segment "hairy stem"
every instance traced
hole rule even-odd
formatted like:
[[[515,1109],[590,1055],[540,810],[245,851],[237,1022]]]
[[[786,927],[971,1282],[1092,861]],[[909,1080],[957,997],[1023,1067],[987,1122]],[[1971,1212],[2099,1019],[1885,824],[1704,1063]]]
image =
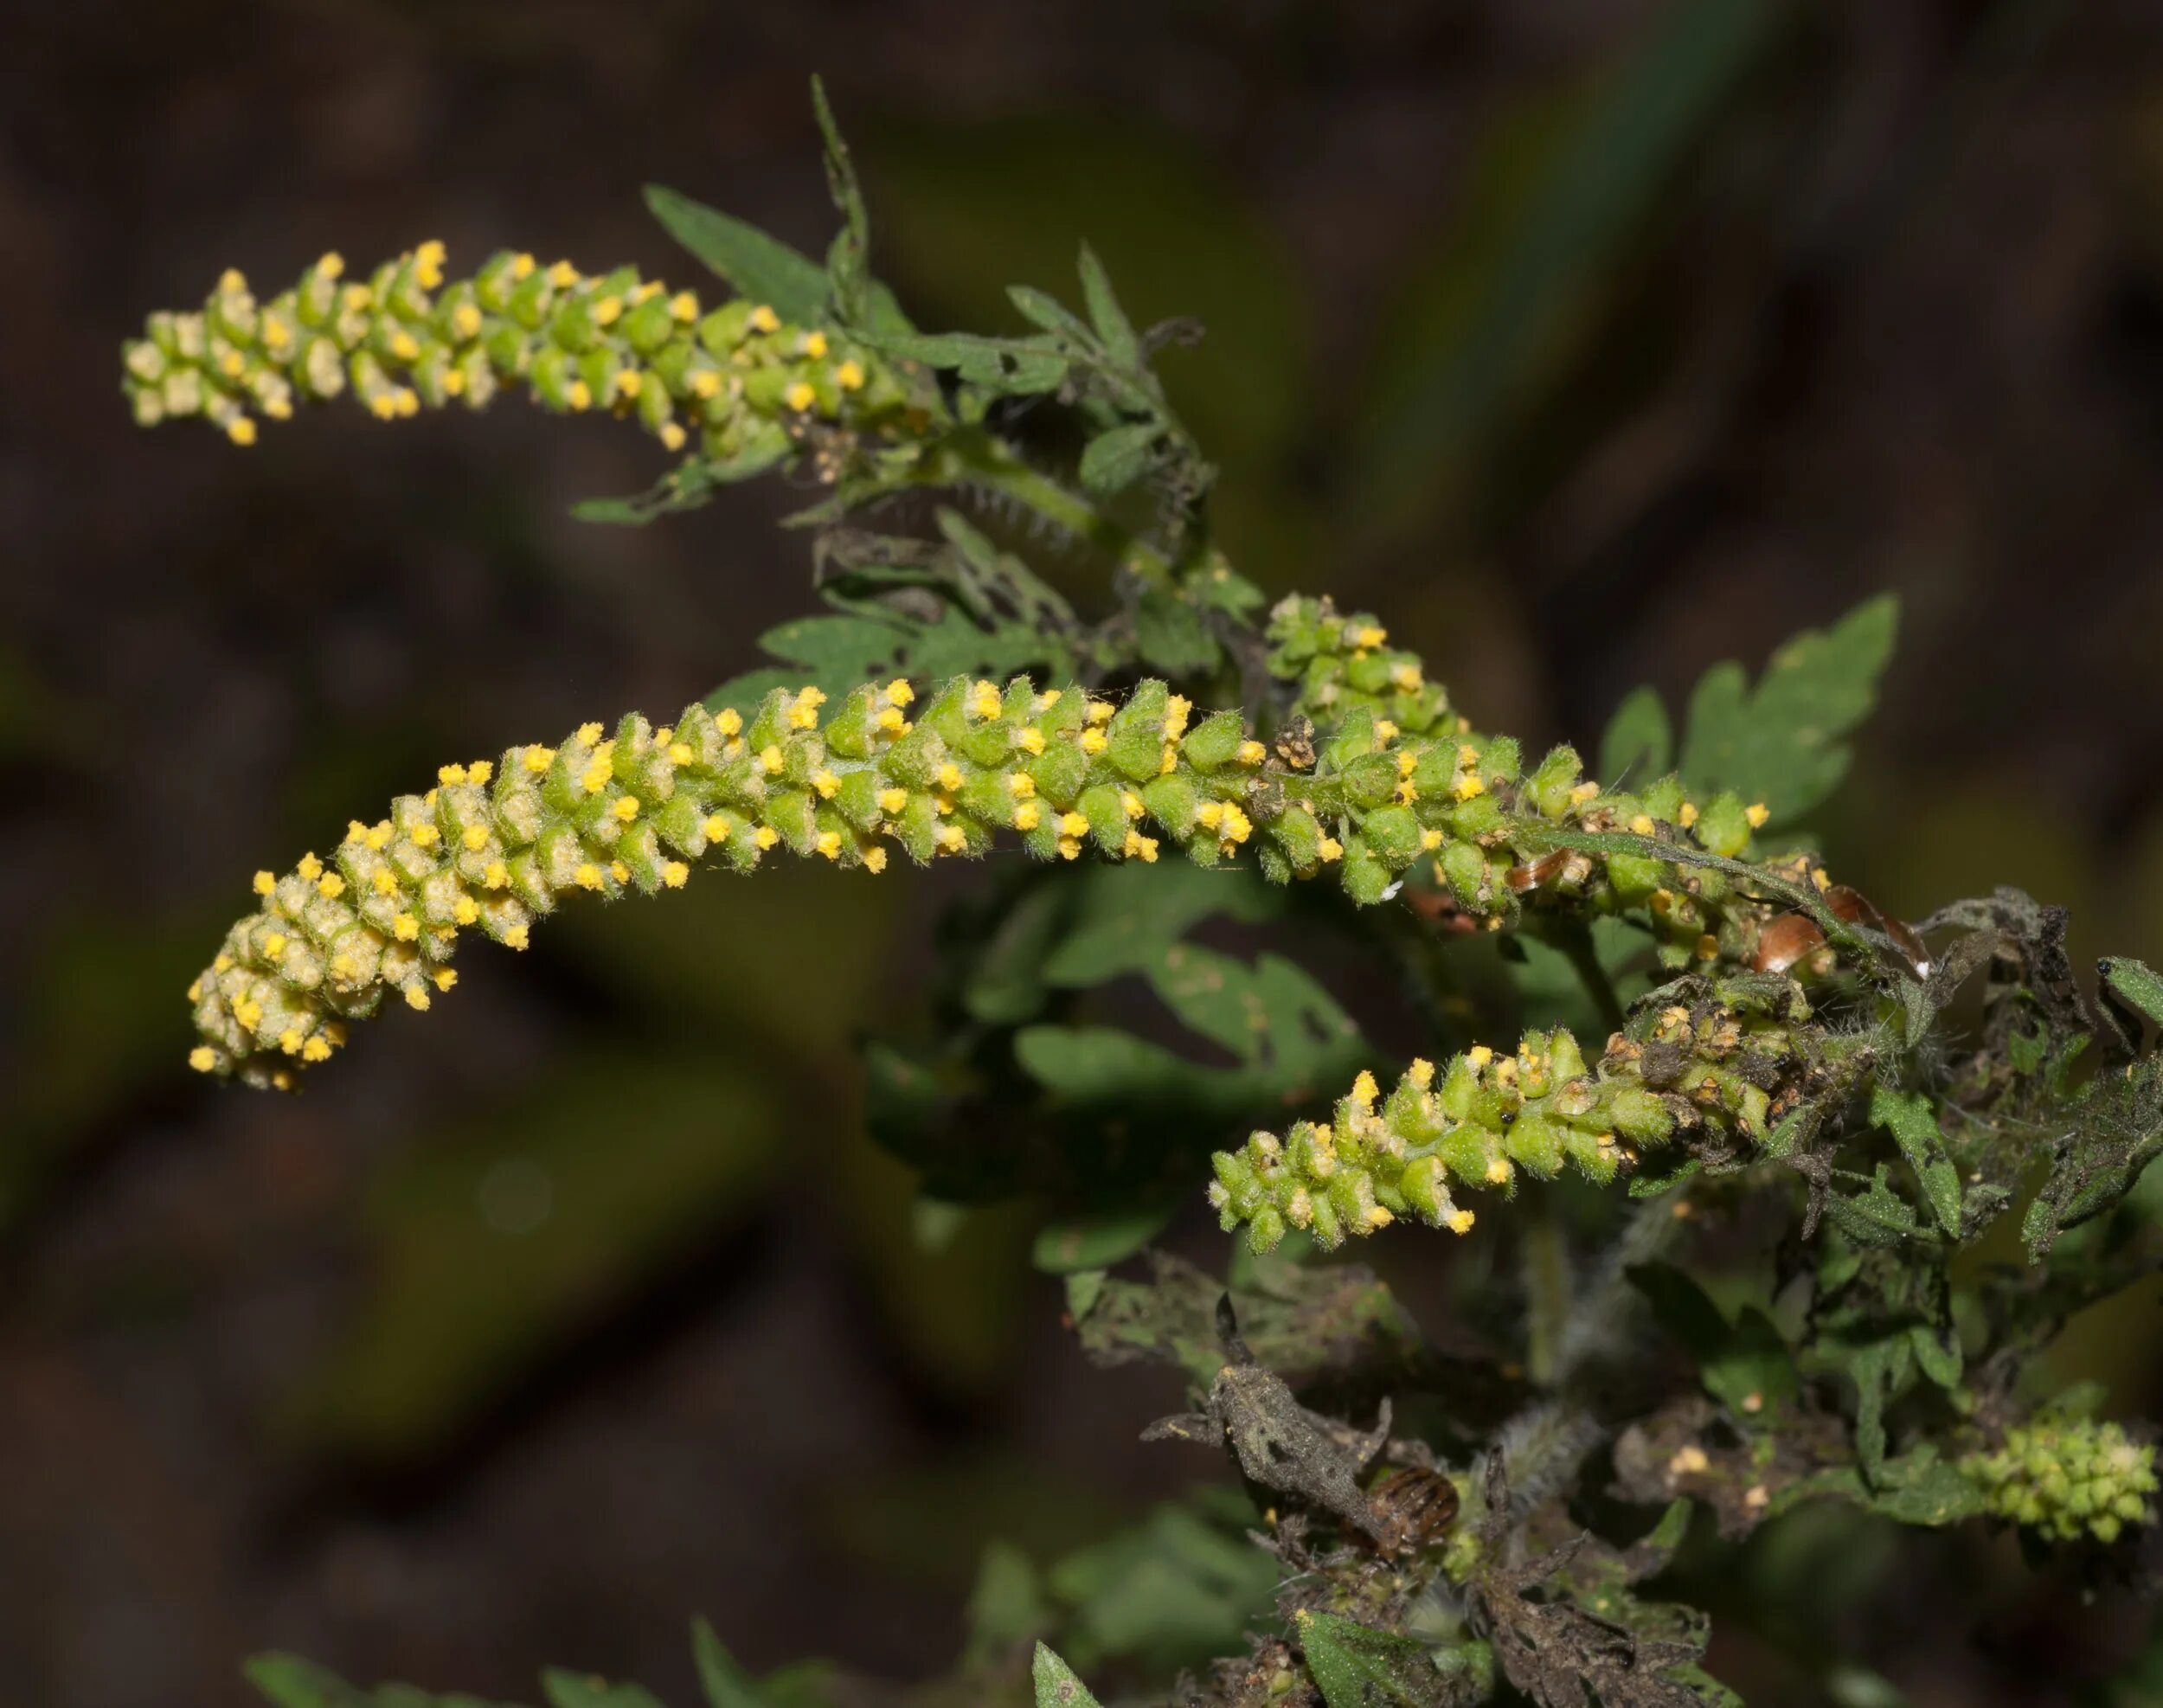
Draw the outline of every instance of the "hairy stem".
[[[1170,581],[1172,563],[1164,554],[1086,498],[1033,467],[1008,443],[990,433],[966,430],[950,435],[939,455],[926,460],[921,478],[933,485],[969,485],[999,495],[1069,535],[1084,542],[1125,568],[1155,584]]]
[[[1552,1198],[1538,1194],[1527,1200],[1520,1253],[1526,1305],[1528,1372],[1534,1384],[1544,1389],[1551,1385],[1561,1372],[1563,1340],[1571,1310],[1573,1283],[1566,1240],[1556,1214]]]
[[[1625,1024],[1624,1010],[1611,979],[1599,960],[1589,922],[1580,917],[1555,920],[1548,931],[1550,942],[1566,955],[1595,1009],[1605,1030],[1611,1033],[1621,1031]]]

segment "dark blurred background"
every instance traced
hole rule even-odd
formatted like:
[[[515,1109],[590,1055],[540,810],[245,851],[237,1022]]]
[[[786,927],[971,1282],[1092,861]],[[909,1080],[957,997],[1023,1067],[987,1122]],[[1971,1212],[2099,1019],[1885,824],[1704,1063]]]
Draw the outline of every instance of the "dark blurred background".
[[[799,495],[764,485],[644,532],[573,523],[574,500],[644,487],[658,454],[634,431],[521,406],[384,428],[343,408],[272,430],[245,454],[204,429],[134,430],[118,394],[117,345],[152,307],[196,303],[228,264],[270,291],[330,247],[359,266],[436,235],[465,264],[505,245],[697,283],[638,198],[659,179],[818,251],[831,228],[805,80],[823,70],[874,194],[876,262],[922,324],[1007,326],[1006,282],[1067,288],[1078,239],[1095,244],[1139,318],[1194,313],[1210,337],[1165,363],[1180,404],[1224,467],[1216,517],[1234,559],[1271,589],[1332,590],[1381,612],[1485,725],[1589,744],[1623,693],[1649,680],[1678,704],[1699,671],[1895,588],[1906,619],[1885,701],[1825,835],[1842,873],[1905,914],[2007,880],[2076,909],[2076,949],[2163,955],[2163,7],[2038,0],[1524,0],[663,4],[68,0],[0,23],[0,1700],[41,1708],[237,1703],[239,1656],[282,1645],[356,1673],[526,1698],[543,1660],[634,1677],[689,1700],[684,1620],[703,1610],[754,1668],[815,1652],[899,1679],[947,1664],[982,1542],[1003,1532],[1042,1557],[1215,1467],[1133,1440],[1178,1395],[1171,1375],[1089,1372],[1057,1327],[1058,1284],[1028,1268],[1029,1210],[981,1212],[934,1258],[912,1240],[909,1177],[863,1137],[852,1041],[921,1001],[937,883],[781,870],[553,924],[515,971],[485,949],[427,1024],[392,1018],[296,1100],[219,1092],[184,1072],[187,984],[264,865],[281,866],[437,766],[639,706],[663,714],[753,663],[758,632],[812,606],[806,539],[770,525]],[[2068,1598],[2025,1589],[2009,1548],[1899,1567],[1882,1539],[1824,1553],[1825,1628],[1923,1704],[2052,1701]],[[2153,1288],[2068,1350],[2131,1403],[2157,1399]],[[1775,1638],[1729,1627],[1715,1662],[1780,1699]]]

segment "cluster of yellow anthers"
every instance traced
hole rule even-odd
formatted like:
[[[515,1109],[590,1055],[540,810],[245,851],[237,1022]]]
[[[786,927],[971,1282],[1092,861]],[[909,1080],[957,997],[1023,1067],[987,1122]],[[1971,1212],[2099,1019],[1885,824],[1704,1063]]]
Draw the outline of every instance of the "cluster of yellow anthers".
[[[1470,722],[1453,710],[1446,689],[1428,677],[1418,654],[1390,645],[1388,631],[1371,613],[1340,613],[1330,599],[1293,594],[1273,607],[1267,629],[1271,673],[1299,684],[1293,713],[1326,729],[1371,729],[1381,741],[1405,750],[1422,738],[1469,739]],[[1760,941],[1775,914],[1739,898],[1723,875],[1653,856],[1551,850],[1502,872],[1504,885],[1517,896],[1587,912],[1633,911],[1652,928],[1664,963],[1676,966],[1726,958],[1785,967],[1797,963],[1808,946],[1792,930],[1780,942]],[[1554,779],[1568,778],[1566,810],[1574,827],[1592,832],[1621,832],[1730,856],[1742,854],[1769,816],[1765,806],[1725,793],[1701,805],[1671,775],[1634,793],[1578,780],[1576,754],[1559,748],[1524,783],[1532,805],[1552,819]],[[1493,871],[1471,846],[1447,852],[1440,866],[1461,909],[1501,923],[1490,892]],[[1803,862],[1781,875],[1826,883],[1826,875]],[[1460,786],[1478,790],[1477,776]]]
[[[1579,783],[1576,756],[1561,748],[1526,777],[1507,738],[1407,738],[1361,709],[1321,745],[1266,746],[1229,710],[1200,718],[1161,682],[1142,683],[1119,708],[1079,691],[953,679],[912,720],[908,682],[857,688],[826,717],[819,690],[773,691],[751,718],[693,707],[663,731],[632,715],[610,737],[591,724],[557,748],[514,748],[498,761],[446,767],[427,795],[402,797],[377,825],[354,824],[329,862],[311,856],[286,876],[259,875],[260,911],[238,924],[196,990],[199,1068],[277,1084],[292,1063],[321,1060],[339,1043],[341,1024],[396,989],[416,1008],[451,981],[447,960],[461,929],[477,927],[514,948],[565,891],[672,888],[709,851],[746,870],[773,845],[878,871],[891,840],[916,860],[982,852],[1007,831],[1039,858],[1157,858],[1161,838],[1203,864],[1249,851],[1276,882],[1335,869],[1355,902],[1380,901],[1415,862],[1431,856],[1465,906],[1501,921],[1515,909],[1524,843],[1601,806],[1597,787]]]
[[[1513,1056],[1480,1046],[1451,1059],[1438,1084],[1435,1063],[1415,1060],[1385,1102],[1372,1075],[1363,1071],[1328,1124],[1301,1120],[1282,1136],[1256,1132],[1239,1151],[1216,1153],[1210,1198],[1227,1232],[1245,1224],[1252,1248],[1266,1253],[1291,1229],[1308,1230],[1325,1249],[1409,1214],[1460,1235],[1472,1228],[1475,1213],[1454,1203],[1448,1183],[1507,1188],[1519,1169],[1546,1178],[1570,1160],[1595,1181],[1612,1180],[1623,1156],[1617,1140],[1658,1145],[1675,1126],[1661,1099],[1627,1077],[1612,1080],[1590,1075],[1570,1033],[1528,1034]]]
[[[1358,708],[1415,735],[1467,730],[1469,722],[1453,713],[1446,689],[1428,677],[1419,655],[1389,645],[1389,632],[1375,615],[1365,613],[1339,613],[1330,598],[1292,594],[1271,610],[1266,634],[1272,645],[1268,665],[1273,674],[1299,684],[1294,710],[1317,722],[1334,724]]]
[[[1372,1075],[1363,1070],[1328,1125],[1301,1120],[1280,1136],[1258,1131],[1237,1151],[1216,1153],[1209,1198],[1227,1232],[1244,1225],[1254,1249],[1266,1253],[1291,1229],[1307,1230],[1325,1249],[1410,1215],[1461,1235],[1473,1225],[1473,1212],[1454,1203],[1450,1184],[1511,1190],[1519,1171],[1544,1180],[1569,1164],[1596,1184],[1608,1184],[1641,1150],[1666,1144],[1684,1130],[1760,1146],[1806,1069],[1798,1035],[1811,1011],[1797,985],[1718,981],[1695,1007],[1676,1005],[1636,1018],[1590,1067],[1568,1030],[1526,1033],[1513,1055],[1476,1045],[1444,1065],[1415,1060],[1385,1100]]]
[[[693,293],[642,280],[632,267],[589,278],[565,260],[542,267],[530,254],[500,252],[471,278],[446,283],[444,245],[432,241],[377,268],[368,282],[347,281],[340,256],[325,254],[290,289],[259,303],[239,271],[228,270],[200,311],[151,314],[144,337],[124,348],[125,383],[139,423],[201,415],[242,446],[254,442],[258,419],[286,420],[298,401],[331,399],[349,387],[375,415],[389,421],[457,400],[480,408],[501,385],[524,382],[545,406],[562,413],[603,407],[639,420],[671,451],[683,448],[693,431],[713,458],[783,454],[806,422],[823,419],[861,427],[895,414],[910,400],[901,378],[876,356],[829,331],[785,324],[770,307],[737,299],[705,312]]]

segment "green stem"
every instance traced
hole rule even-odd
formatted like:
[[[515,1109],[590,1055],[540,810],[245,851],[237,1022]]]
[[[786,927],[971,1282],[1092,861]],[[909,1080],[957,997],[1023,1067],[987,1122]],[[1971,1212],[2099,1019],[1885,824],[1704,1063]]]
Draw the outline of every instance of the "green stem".
[[[1556,921],[1548,932],[1550,942],[1565,954],[1599,1014],[1604,1029],[1611,1034],[1624,1029],[1625,1011],[1612,982],[1600,961],[1589,923],[1581,918]]]
[[[1534,1195],[1526,1207],[1521,1255],[1526,1302],[1528,1372],[1535,1386],[1550,1387],[1561,1372],[1563,1340],[1571,1313],[1572,1279],[1566,1242],[1550,1199],[1544,1195]]]
[[[1030,466],[1009,444],[990,433],[962,428],[948,437],[940,453],[926,460],[923,478],[932,485],[969,484],[994,491],[1082,540],[1144,579],[1160,585],[1170,582],[1172,565],[1166,556],[1086,498]]]

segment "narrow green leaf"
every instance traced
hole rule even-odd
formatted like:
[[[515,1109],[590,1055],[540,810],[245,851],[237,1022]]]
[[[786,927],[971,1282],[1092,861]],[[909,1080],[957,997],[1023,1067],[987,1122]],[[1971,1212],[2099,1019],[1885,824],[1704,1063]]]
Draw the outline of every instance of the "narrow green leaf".
[[[1948,1156],[1932,1101],[1924,1092],[1899,1093],[1880,1084],[1873,1088],[1870,1110],[1871,1122],[1890,1131],[1919,1178],[1925,1197],[1948,1234],[1958,1237],[1961,1223],[1961,1196],[1958,1172]]]
[[[1088,312],[1107,351],[1115,363],[1132,370],[1143,365],[1139,338],[1118,300],[1104,267],[1092,248],[1085,242],[1080,250],[1079,270]]]
[[[1611,718],[1601,743],[1597,776],[1611,787],[1640,787],[1666,774],[1672,765],[1672,734],[1666,709],[1656,690],[1645,685],[1626,697]]]
[[[2099,972],[2105,987],[2156,1025],[2163,1028],[2163,976],[2140,960],[2128,957],[2106,957],[2099,962]]]
[[[1949,1391],[1958,1386],[1965,1365],[1957,1331],[1948,1326],[1941,1338],[1941,1332],[1934,1324],[1915,1324],[1909,1330],[1911,1346],[1917,1365],[1929,1382]]]
[[[783,319],[812,324],[825,318],[828,286],[825,270],[799,252],[745,222],[716,210],[663,185],[648,185],[645,193],[649,209],[671,235],[745,298],[771,306]]]
[[[870,317],[869,219],[848,146],[840,132],[821,79],[814,74],[811,80],[812,102],[822,138],[825,166],[831,196],[844,223],[830,247],[827,271],[831,296],[844,324],[863,324]]]
[[[636,498],[604,498],[580,501],[572,507],[571,513],[574,520],[600,524],[630,526],[645,526],[665,512]]]
[[[709,1708],[771,1708],[755,1682],[730,1655],[708,1621],[702,1617],[693,1620],[693,1654],[702,1689]]]
[[[1036,1708],[1101,1708],[1096,1698],[1069,1665],[1041,1641],[1035,1648],[1032,1672]]]
[[[870,340],[876,348],[898,360],[916,362],[935,369],[960,369],[964,363],[986,352],[996,356],[998,347],[993,341],[966,333],[928,334],[912,332],[883,333]]]
[[[1858,1390],[1855,1435],[1858,1455],[1865,1480],[1873,1486],[1879,1485],[1885,1465],[1886,1434],[1884,1421],[1884,1409],[1904,1388],[1912,1367],[1912,1346],[1905,1332],[1897,1332],[1857,1348],[1847,1358],[1847,1369]]]
[[[1159,425],[1152,421],[1126,423],[1095,436],[1084,449],[1079,469],[1083,486],[1099,497],[1112,496],[1126,489],[1142,475],[1148,465],[1151,451],[1161,433]]]
[[[1687,1496],[1671,1501],[1653,1529],[1635,1546],[1635,1551],[1651,1554],[1664,1561],[1679,1548],[1686,1536],[1694,1508],[1694,1502]]]
[[[1008,395],[1031,395],[1054,390],[1065,380],[1069,367],[1068,360],[1057,352],[1047,350],[1011,352],[1005,357],[1000,386]]]
[[[1074,313],[1045,292],[1029,286],[1017,285],[1008,287],[1008,298],[1018,311],[1043,331],[1070,336],[1086,348],[1095,341],[1088,326]]]
[[[1659,1196],[1686,1183],[1703,1170],[1699,1159],[1691,1158],[1678,1165],[1641,1167],[1629,1178],[1628,1196],[1633,1199],[1643,1199]]]
[[[1087,1319],[1097,1302],[1103,1296],[1108,1274],[1101,1268],[1069,1273],[1063,1279],[1067,1313],[1077,1325]]]

